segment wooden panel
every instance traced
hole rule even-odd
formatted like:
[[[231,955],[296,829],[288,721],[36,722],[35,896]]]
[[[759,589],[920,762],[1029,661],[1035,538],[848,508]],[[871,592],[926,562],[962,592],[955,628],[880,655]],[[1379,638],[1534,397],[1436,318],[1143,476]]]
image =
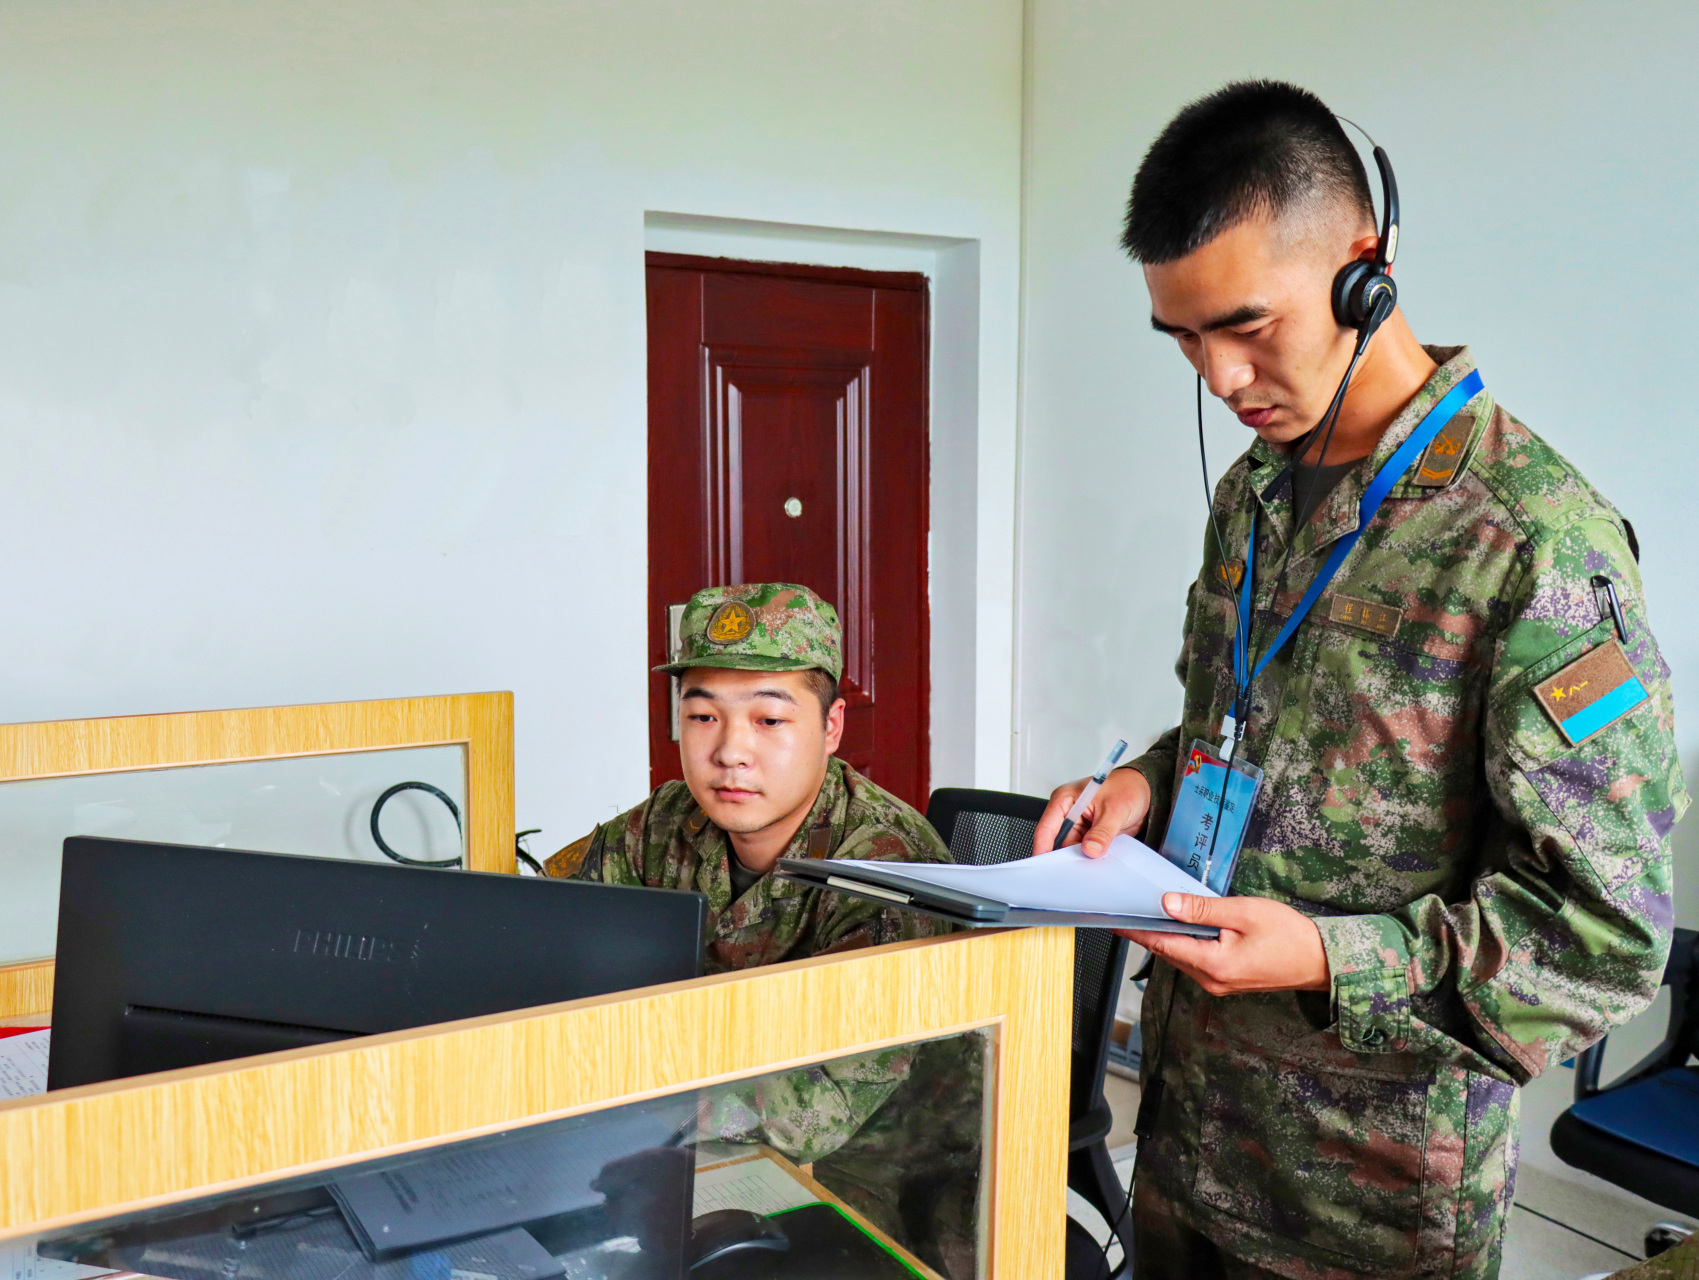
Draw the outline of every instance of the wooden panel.
[[[0,782],[69,775],[433,745],[464,745],[466,760],[466,845],[469,870],[515,872],[511,692],[497,692],[361,702],[182,713],[72,721],[0,725]],[[52,962],[0,966],[0,1017],[40,1013],[51,1009]]]
[[[45,1014],[51,1009],[54,968],[53,962],[49,960],[0,967],[0,1020],[35,1014]]]
[[[704,384],[710,391],[705,441],[707,490],[704,532],[709,582],[738,582],[752,579],[800,582],[813,587],[837,607],[844,625],[843,693],[850,708],[873,705],[871,574],[873,566],[870,467],[871,352],[705,346]],[[792,516],[784,504],[792,497],[800,501],[800,513]]]
[[[990,1275],[1015,1280],[1062,1276],[1073,937],[1068,929],[1030,929],[902,943],[607,997],[76,1089],[0,1104],[0,1236],[63,1225],[421,1145],[976,1026],[996,1027],[999,1051],[993,1081]]]

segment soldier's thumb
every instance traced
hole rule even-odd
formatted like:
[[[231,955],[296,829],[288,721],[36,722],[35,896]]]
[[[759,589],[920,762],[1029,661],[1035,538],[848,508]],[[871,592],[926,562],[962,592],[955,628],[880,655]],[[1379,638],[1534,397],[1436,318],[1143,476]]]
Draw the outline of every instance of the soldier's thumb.
[[[1116,834],[1116,830],[1110,825],[1107,814],[1092,823],[1081,843],[1081,850],[1087,857],[1096,858],[1102,857]]]
[[[1226,922],[1221,918],[1227,913],[1221,908],[1226,899],[1170,892],[1163,895],[1162,908],[1171,918],[1182,922],[1210,926],[1219,926]]]

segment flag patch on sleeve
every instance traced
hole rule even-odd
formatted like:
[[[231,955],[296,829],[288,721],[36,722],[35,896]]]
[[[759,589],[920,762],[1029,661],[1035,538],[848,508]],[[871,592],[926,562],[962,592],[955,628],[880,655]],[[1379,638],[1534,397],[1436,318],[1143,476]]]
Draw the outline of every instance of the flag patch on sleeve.
[[[1580,745],[1649,700],[1649,695],[1617,641],[1613,638],[1537,684],[1533,694],[1571,745]]]

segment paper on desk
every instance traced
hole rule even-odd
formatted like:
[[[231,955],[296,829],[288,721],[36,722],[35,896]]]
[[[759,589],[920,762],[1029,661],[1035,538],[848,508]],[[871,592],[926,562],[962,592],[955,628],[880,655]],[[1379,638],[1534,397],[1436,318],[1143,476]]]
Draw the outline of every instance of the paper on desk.
[[[50,1028],[0,1038],[0,1099],[19,1098],[46,1093],[50,1034]],[[0,1280],[5,1280],[4,1272],[0,1272]]]
[[[94,1267],[38,1257],[33,1245],[14,1241],[0,1244],[0,1280],[80,1280],[113,1274],[111,1268]]]
[[[723,1209],[742,1209],[761,1214],[770,1214],[819,1202],[817,1197],[773,1161],[765,1156],[697,1171],[695,1175],[693,1217]]]
[[[989,866],[901,863],[847,859],[834,862],[832,868],[869,869],[980,896],[1021,909],[1158,917],[1166,916],[1160,901],[1166,891],[1209,897],[1220,896],[1142,842],[1122,834],[1114,838],[1102,858],[1088,858],[1076,847]]]

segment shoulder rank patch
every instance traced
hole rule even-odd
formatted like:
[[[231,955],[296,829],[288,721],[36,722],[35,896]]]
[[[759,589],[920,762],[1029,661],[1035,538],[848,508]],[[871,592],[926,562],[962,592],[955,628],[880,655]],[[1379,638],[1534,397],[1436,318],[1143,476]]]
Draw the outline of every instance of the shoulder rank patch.
[[[1432,441],[1420,462],[1413,479],[1414,484],[1421,487],[1445,487],[1454,480],[1475,425],[1475,413],[1466,408],[1453,417]]]
[[[1217,566],[1217,577],[1231,588],[1237,590],[1242,582],[1244,573],[1244,561],[1236,560]]]
[[[1386,637],[1394,637],[1402,620],[1403,609],[1336,594],[1332,597],[1328,616],[1329,620]]]
[[[809,831],[806,857],[813,859],[823,859],[829,855],[832,832],[830,824],[822,821]]]
[[[1571,745],[1580,745],[1647,701],[1650,696],[1614,637],[1536,685],[1533,694]]]

